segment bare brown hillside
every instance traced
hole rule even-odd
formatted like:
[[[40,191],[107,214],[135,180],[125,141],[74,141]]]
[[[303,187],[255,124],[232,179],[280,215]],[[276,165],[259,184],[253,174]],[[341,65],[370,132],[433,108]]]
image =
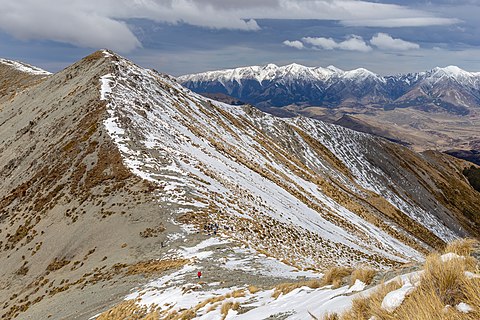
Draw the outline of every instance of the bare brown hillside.
[[[15,95],[30,86],[38,83],[45,79],[48,76],[45,74],[39,74],[39,72],[34,73],[20,70],[14,66],[18,65],[23,66],[20,63],[8,60],[0,59],[0,102],[13,98]],[[27,67],[24,68],[28,71]]]
[[[31,86],[12,100],[2,104],[1,113],[0,177],[2,181],[0,191],[0,252],[1,266],[0,270],[2,318],[12,318],[45,299],[51,301],[57,295],[70,288],[77,290],[118,277],[131,264],[151,259],[165,237],[162,233],[169,210],[159,210],[152,193],[159,188],[135,176],[124,166],[118,150],[104,130],[102,122],[105,116],[105,102],[99,100],[99,77],[110,71],[103,55],[98,52],[70,67]],[[106,299],[86,299],[86,310]],[[52,307],[52,311],[61,306],[57,303],[68,297],[61,297]],[[72,308],[70,312],[78,312],[78,308]],[[97,286],[95,290],[103,291]]]

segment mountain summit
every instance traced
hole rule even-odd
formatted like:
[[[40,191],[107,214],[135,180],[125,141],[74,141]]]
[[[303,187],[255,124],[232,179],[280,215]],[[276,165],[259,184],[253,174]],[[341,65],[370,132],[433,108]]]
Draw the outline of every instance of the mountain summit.
[[[0,300],[3,318],[86,318],[93,316],[124,297],[131,288],[144,283],[145,278],[186,264],[192,273],[200,266],[201,258],[192,254],[206,241],[212,245],[225,246],[230,257],[245,251],[267,254],[272,264],[282,262],[295,270],[307,268],[322,270],[334,265],[351,266],[365,264],[381,269],[412,261],[421,261],[424,254],[458,237],[480,235],[478,192],[471,187],[462,173],[467,164],[449,156],[434,152],[419,154],[383,139],[304,117],[280,119],[250,106],[233,106],[210,100],[183,87],[173,77],[142,68],[110,51],[98,51],[56,74],[43,76],[5,99],[0,96],[0,247],[1,275]],[[219,287],[244,285],[246,279],[272,283],[282,276],[263,276],[237,270],[236,279],[228,278],[229,270],[217,261],[202,267],[216,276],[210,284]],[[286,73],[315,72],[297,65],[284,67]],[[270,64],[262,72],[264,77],[273,77],[279,68]],[[362,70],[358,73],[376,83],[376,77]]]

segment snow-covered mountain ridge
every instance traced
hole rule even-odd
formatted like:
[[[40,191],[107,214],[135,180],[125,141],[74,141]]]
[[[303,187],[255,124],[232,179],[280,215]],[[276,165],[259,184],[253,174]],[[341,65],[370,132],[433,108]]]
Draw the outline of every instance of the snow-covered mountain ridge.
[[[199,93],[222,93],[260,107],[279,107],[292,104],[308,106],[321,106],[336,107],[344,105],[374,105],[386,108],[417,106],[442,101],[441,109],[456,113],[469,112],[464,108],[475,107],[480,103],[480,72],[468,72],[455,66],[437,67],[429,71],[388,76],[380,76],[366,69],[362,68],[346,71],[330,66],[326,68],[318,67],[307,67],[296,64],[292,64],[280,67],[273,64],[269,64],[265,66],[255,66],[207,72],[182,76],[178,77],[178,81],[187,87]],[[456,97],[451,95],[450,91],[457,91]],[[450,104],[461,107],[455,110]]]
[[[117,144],[132,171],[143,178],[161,185],[166,191],[164,200],[191,204],[199,207],[192,211],[204,218],[225,221],[236,226],[234,237],[249,242],[281,259],[303,265],[314,263],[329,264],[329,251],[333,249],[334,260],[347,264],[370,260],[379,261],[381,265],[389,260],[414,258],[418,254],[405,247],[406,243],[413,245],[399,220],[385,221],[383,210],[401,212],[404,217],[432,233],[433,238],[447,241],[464,232],[451,217],[446,208],[436,201],[424,207],[411,198],[428,196],[424,189],[415,195],[405,190],[406,185],[385,168],[378,168],[375,164],[392,161],[386,150],[396,147],[374,137],[307,118],[281,119],[263,113],[251,107],[236,107],[208,100],[182,87],[172,79],[138,67],[123,59],[115,63],[115,72],[102,77],[102,98],[108,102],[110,117],[105,123],[111,136]],[[291,250],[277,250],[289,243]],[[376,152],[376,160],[369,159]],[[339,251],[333,248],[338,246],[344,249]],[[402,154],[408,150],[396,150]],[[311,243],[307,238],[317,239]],[[137,79],[134,85],[130,79]],[[414,245],[415,250],[423,250]]]
[[[51,73],[47,71],[37,67],[21,62],[6,59],[0,58],[0,64],[2,64],[10,67],[16,70],[27,73],[35,75],[50,75]]]
[[[0,100],[7,100],[31,85],[42,81],[50,75],[50,73],[40,68],[29,65],[25,63],[0,58],[0,72],[2,76],[0,79]]]

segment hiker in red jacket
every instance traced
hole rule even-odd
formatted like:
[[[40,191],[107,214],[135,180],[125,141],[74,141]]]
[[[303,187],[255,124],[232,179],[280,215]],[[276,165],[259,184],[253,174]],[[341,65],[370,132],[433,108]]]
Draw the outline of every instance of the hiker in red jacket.
[[[202,275],[201,271],[198,271],[197,274],[198,278],[200,279]]]

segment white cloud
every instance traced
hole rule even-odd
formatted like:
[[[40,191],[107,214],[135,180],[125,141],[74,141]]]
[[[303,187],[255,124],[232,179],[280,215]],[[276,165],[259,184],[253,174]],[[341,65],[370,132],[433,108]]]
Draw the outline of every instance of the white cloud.
[[[0,30],[23,39],[45,39],[63,42],[85,47],[107,47],[121,51],[129,51],[141,46],[140,42],[123,21],[136,18],[174,24],[183,23],[209,28],[253,31],[261,29],[255,19],[303,19],[336,20],[346,25],[365,26],[383,26],[387,27],[412,26],[445,25],[457,23],[456,19],[439,17],[433,13],[404,6],[365,1],[343,0],[269,0],[259,1],[253,0],[235,1],[213,0],[44,0],[0,0]],[[358,39],[352,38],[343,44],[345,50],[369,50]]]
[[[342,50],[353,51],[367,52],[373,49],[364,41],[362,37],[355,35],[350,35],[346,40],[338,42],[331,38],[318,37],[312,38],[314,37],[305,37],[301,39],[306,43],[311,45],[315,48],[323,49],[328,50],[338,49]]]
[[[293,41],[287,40],[286,39],[283,43],[284,45],[298,49],[303,49],[304,47],[303,43],[301,41],[295,40]]]
[[[305,42],[305,43],[310,44],[316,47],[322,48],[328,50],[332,50],[336,48],[338,48],[338,43],[333,40],[332,38],[316,37],[305,37],[301,39]]]
[[[353,35],[350,38],[344,41],[339,43],[339,48],[343,50],[367,52],[372,50],[372,48],[366,44],[362,37]]]
[[[420,47],[418,44],[400,39],[391,37],[389,34],[383,33],[378,33],[371,38],[370,43],[380,49],[385,50],[406,50],[419,49]]]
[[[77,46],[98,48],[107,47],[117,51],[124,52],[130,51],[137,47],[141,46],[140,42],[125,23],[100,14],[79,10],[73,4],[71,9],[67,4],[59,3],[46,4],[34,1],[0,1],[0,29],[22,40],[37,39],[50,40],[72,44]]]

